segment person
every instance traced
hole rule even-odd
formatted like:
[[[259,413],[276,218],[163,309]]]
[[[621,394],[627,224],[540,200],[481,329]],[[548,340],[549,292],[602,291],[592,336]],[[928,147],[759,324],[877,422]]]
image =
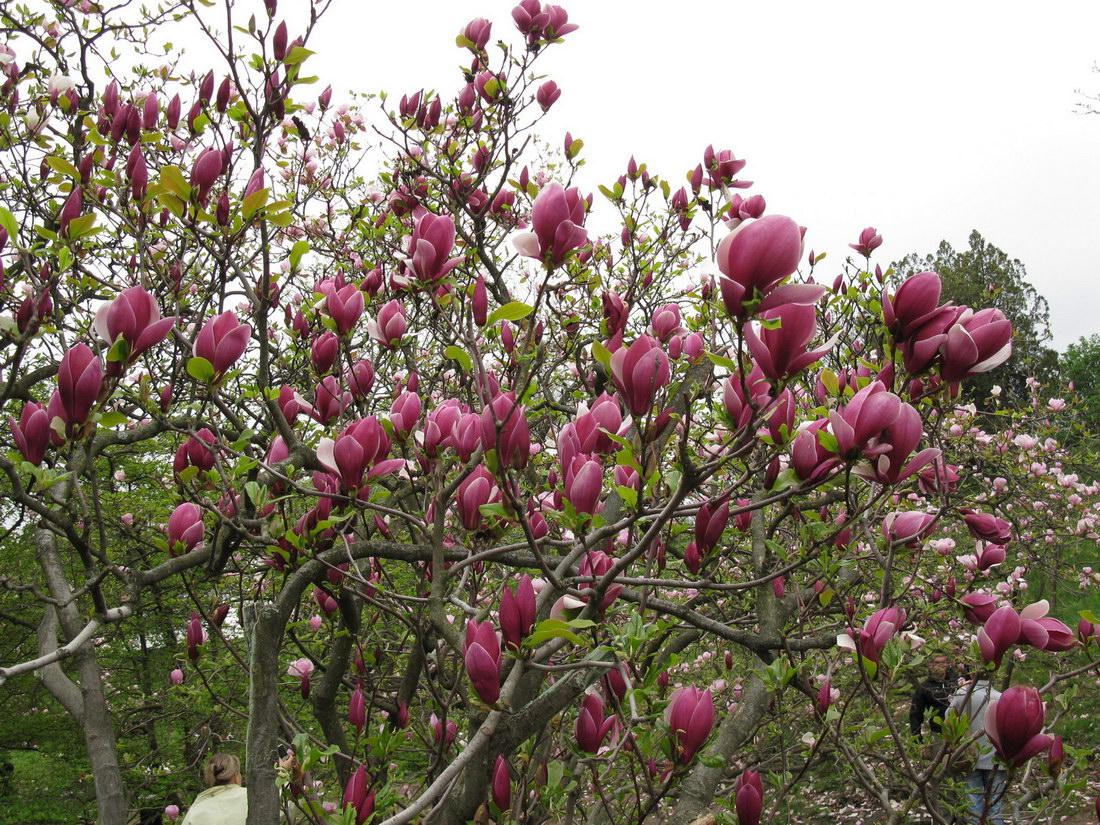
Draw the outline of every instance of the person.
[[[245,825],[247,814],[247,791],[242,785],[240,761],[237,757],[230,754],[219,753],[213,755],[204,769],[204,779],[208,787],[197,796],[184,819],[181,825]]]
[[[951,670],[948,656],[940,654],[933,657],[929,664],[929,676],[917,685],[912,698],[909,720],[911,734],[920,740],[926,715],[929,719],[929,724],[933,733],[938,733],[941,727],[941,720],[948,707],[958,681]]]
[[[1005,771],[994,763],[995,752],[985,732],[985,714],[990,703],[1000,698],[1001,693],[993,688],[988,678],[980,674],[972,681],[962,684],[950,699],[950,710],[960,715],[964,714],[969,718],[968,737],[973,740],[976,751],[975,768],[963,779],[968,795],[969,822],[973,825],[1003,825],[1002,802],[1007,789]]]

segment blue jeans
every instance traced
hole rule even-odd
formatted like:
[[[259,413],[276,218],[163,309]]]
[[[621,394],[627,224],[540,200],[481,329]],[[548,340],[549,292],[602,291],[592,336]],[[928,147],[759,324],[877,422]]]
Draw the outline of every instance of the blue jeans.
[[[965,777],[964,781],[968,794],[969,822],[973,825],[1003,825],[1002,810],[1002,802],[1006,792],[1006,773],[1001,769],[978,769]]]

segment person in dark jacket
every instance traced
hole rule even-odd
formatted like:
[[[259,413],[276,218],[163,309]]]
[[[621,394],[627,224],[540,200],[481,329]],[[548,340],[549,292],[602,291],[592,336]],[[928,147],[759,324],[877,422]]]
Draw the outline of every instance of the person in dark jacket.
[[[949,659],[946,655],[940,654],[933,657],[929,664],[929,676],[918,684],[914,692],[910,712],[910,732],[921,740],[925,718],[928,717],[930,728],[935,733],[939,732],[942,720],[957,686],[957,678],[951,670]]]

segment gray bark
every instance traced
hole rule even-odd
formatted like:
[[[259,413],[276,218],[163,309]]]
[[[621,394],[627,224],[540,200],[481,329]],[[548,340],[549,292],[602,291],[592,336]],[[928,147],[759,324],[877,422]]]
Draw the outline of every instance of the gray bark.
[[[92,644],[84,644],[72,655],[80,687],[80,705],[83,716],[75,717],[82,724],[87,752],[92,766],[100,825],[127,825],[128,805],[118,764],[115,729],[103,689],[100,670]],[[38,559],[47,581],[51,597],[60,605],[55,611],[64,638],[71,639],[79,634],[84,624],[75,603],[56,544],[55,536],[46,529],[38,529],[35,538]],[[61,675],[59,665],[45,668],[58,667],[53,676],[44,677],[44,684],[67,710],[76,707],[76,698],[70,687],[72,683]]]

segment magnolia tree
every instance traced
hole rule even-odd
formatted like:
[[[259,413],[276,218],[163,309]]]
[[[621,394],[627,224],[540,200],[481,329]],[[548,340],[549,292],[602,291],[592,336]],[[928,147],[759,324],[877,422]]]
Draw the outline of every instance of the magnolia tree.
[[[33,671],[84,732],[102,823],[124,823],[133,800],[116,739],[118,709],[130,703],[216,707],[201,730],[224,741],[244,736],[250,823],[269,823],[287,806],[316,822],[689,822],[707,814],[746,825],[775,817],[823,763],[836,765],[897,823],[921,807],[938,823],[951,819],[950,761],[969,744],[958,724],[926,759],[895,719],[897,700],[930,647],[959,643],[1003,681],[1022,681],[1009,663],[1038,657],[1042,679],[1007,691],[987,722],[993,744],[1037,817],[1061,800],[1075,752],[1047,734],[1080,682],[1098,677],[1094,616],[1072,630],[1027,591],[1029,577],[1067,576],[1066,542],[1095,540],[1096,490],[1065,471],[1060,445],[1045,436],[1057,399],[994,420],[956,403],[961,383],[1008,360],[1013,332],[1000,311],[943,304],[935,272],[894,283],[869,262],[882,237],[868,228],[830,287],[813,280],[824,256],[804,251],[805,228],[743,192],[743,159],[710,147],[681,187],[633,161],[594,198],[573,185],[583,143],[567,134],[562,155],[534,151],[533,129],[562,92],[537,67],[576,27],[562,8],[525,0],[512,11],[511,43],[484,18],[459,31],[464,73],[448,91],[413,91],[369,111],[346,107],[305,73],[320,6],[285,9],[268,0],[256,9],[185,2],[153,12],[73,1],[5,9],[0,57],[0,254],[4,401],[5,609],[37,651],[0,669],[9,690]],[[189,16],[224,58],[205,74],[149,53],[123,74],[112,54],[152,41]],[[130,649],[139,619],[164,665],[151,687],[120,686],[104,668],[113,651]],[[178,767],[201,752],[162,746],[153,763]],[[276,768],[278,743],[293,743],[297,763]],[[1031,767],[1046,749],[1058,766],[1046,774]]]

